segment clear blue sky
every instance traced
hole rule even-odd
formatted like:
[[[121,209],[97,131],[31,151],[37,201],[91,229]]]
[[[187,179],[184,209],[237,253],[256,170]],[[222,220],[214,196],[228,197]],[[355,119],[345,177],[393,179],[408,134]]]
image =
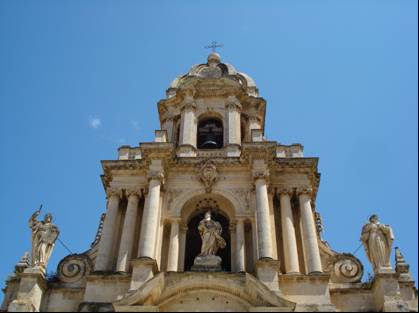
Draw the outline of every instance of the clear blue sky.
[[[214,39],[226,45],[220,52],[223,60],[252,76],[268,103],[266,135],[285,144],[304,143],[306,156],[320,156],[319,170],[322,174],[317,206],[325,221],[325,238],[336,251],[353,252],[358,246],[361,227],[372,212],[378,213],[383,223],[391,223],[397,238],[394,245],[400,246],[417,280],[418,256],[418,82],[417,1],[372,1],[201,1],[32,1],[2,0],[0,4],[0,207],[0,277],[1,285],[25,250],[30,249],[30,234],[26,220],[41,203],[53,213],[62,232],[60,237],[74,252],[84,252],[93,241],[100,215],[105,209],[105,196],[99,176],[101,172],[100,160],[117,158],[117,146],[153,140],[154,129],[159,129],[156,106],[172,79],[188,70],[193,64],[205,62],[208,51],[202,48]],[[67,254],[58,244],[48,271],[54,271],[58,261]],[[363,252],[357,253],[371,271]]]

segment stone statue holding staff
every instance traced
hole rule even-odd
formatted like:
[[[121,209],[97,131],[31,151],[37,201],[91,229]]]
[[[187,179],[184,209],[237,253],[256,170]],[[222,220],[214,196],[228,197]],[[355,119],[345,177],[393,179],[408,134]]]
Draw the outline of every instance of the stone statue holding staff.
[[[59,231],[58,227],[52,224],[52,215],[49,213],[45,215],[44,220],[40,221],[37,219],[41,212],[42,207],[41,205],[40,209],[33,213],[29,221],[29,227],[32,231],[32,266],[37,267],[46,268],[49,260],[51,256],[56,241],[59,235]]]

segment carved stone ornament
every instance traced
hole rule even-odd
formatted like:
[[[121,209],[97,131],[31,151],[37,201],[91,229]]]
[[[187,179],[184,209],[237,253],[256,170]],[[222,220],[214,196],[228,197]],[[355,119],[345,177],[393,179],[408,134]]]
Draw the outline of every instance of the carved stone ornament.
[[[331,280],[335,283],[356,283],[361,281],[363,274],[363,266],[359,260],[354,256],[350,254],[338,254],[331,258],[326,266],[325,271],[326,272],[331,274]]]
[[[80,281],[93,271],[93,264],[91,260],[87,255],[81,254],[76,254],[74,255],[70,255],[64,258],[59,264],[57,269],[58,277],[62,282],[67,283],[76,283]]]
[[[215,164],[211,161],[206,161],[201,167],[199,171],[199,177],[200,181],[204,184],[205,190],[207,193],[211,193],[213,187],[219,178],[219,175]]]
[[[91,245],[91,248],[95,247],[99,242],[101,238],[103,229],[104,222],[106,217],[106,213],[103,213],[101,216],[99,224],[95,238]]]
[[[15,266],[15,272],[16,274],[20,274],[24,272],[25,269],[30,267],[31,263],[30,258],[30,254],[29,252],[25,252],[25,253],[20,260]]]

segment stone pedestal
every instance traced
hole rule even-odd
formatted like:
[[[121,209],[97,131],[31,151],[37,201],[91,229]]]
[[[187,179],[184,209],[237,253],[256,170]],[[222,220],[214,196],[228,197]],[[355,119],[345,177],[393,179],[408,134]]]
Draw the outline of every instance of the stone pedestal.
[[[157,273],[158,269],[157,263],[154,259],[146,258],[141,258],[132,261],[132,277],[131,281],[130,290],[136,290],[142,286],[146,282],[153,278],[156,273]]]
[[[191,145],[180,145],[177,150],[177,156],[180,157],[196,157],[197,155],[197,151],[195,147]]]
[[[229,157],[240,157],[241,153],[241,150],[240,145],[236,144],[230,144],[226,146],[226,156]]]
[[[278,278],[280,271],[280,262],[275,260],[267,259],[262,259],[257,261],[255,265],[257,278],[263,283],[271,290],[275,292],[279,293],[279,287]]]
[[[403,300],[400,292],[400,288],[398,280],[399,278],[399,274],[395,272],[380,272],[376,274],[374,280],[372,288],[375,303],[376,307],[376,311],[383,312],[410,312],[407,302]]]
[[[9,306],[8,309],[9,312],[39,312],[41,309],[41,304],[43,295],[46,288],[45,271],[41,268],[35,267],[37,268],[29,268],[24,271],[20,276],[20,282],[16,300],[12,301]]]
[[[194,261],[194,265],[192,266],[191,270],[197,272],[219,272],[223,269],[221,268],[222,260],[221,258],[217,256],[204,256],[206,257],[197,256]]]
[[[295,310],[295,312],[336,312],[337,308],[332,303],[329,286],[330,280],[330,274],[314,274],[310,275],[296,274],[285,274],[279,276],[279,287],[283,295],[289,300],[297,303]]]

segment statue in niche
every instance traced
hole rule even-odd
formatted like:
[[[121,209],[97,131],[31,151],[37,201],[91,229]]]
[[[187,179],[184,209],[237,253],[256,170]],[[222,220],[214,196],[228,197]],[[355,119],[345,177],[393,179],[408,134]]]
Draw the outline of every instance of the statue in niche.
[[[200,222],[198,228],[202,241],[201,252],[199,256],[203,257],[216,255],[219,249],[225,248],[226,244],[225,240],[221,236],[222,232],[222,228],[220,223],[212,220],[212,216],[210,210],[205,214],[205,218]]]
[[[381,224],[377,215],[373,214],[369,219],[369,223],[363,226],[361,238],[362,242],[368,258],[372,265],[375,273],[391,270],[390,258],[394,239],[392,228],[388,225]]]
[[[192,271],[211,272],[221,271],[221,267],[222,259],[216,255],[219,249],[224,249],[226,246],[226,241],[221,237],[222,232],[222,228],[220,223],[212,220],[212,216],[210,210],[205,214],[205,218],[199,223],[198,229],[202,240],[201,253],[195,258],[193,268],[192,266]]]
[[[45,215],[44,220],[40,221],[37,219],[41,212],[41,208],[31,216],[29,223],[29,227],[32,231],[32,261],[31,263],[33,267],[40,267],[45,269],[51,256],[56,241],[59,235],[59,231],[58,227],[52,224],[53,216],[49,213]]]

